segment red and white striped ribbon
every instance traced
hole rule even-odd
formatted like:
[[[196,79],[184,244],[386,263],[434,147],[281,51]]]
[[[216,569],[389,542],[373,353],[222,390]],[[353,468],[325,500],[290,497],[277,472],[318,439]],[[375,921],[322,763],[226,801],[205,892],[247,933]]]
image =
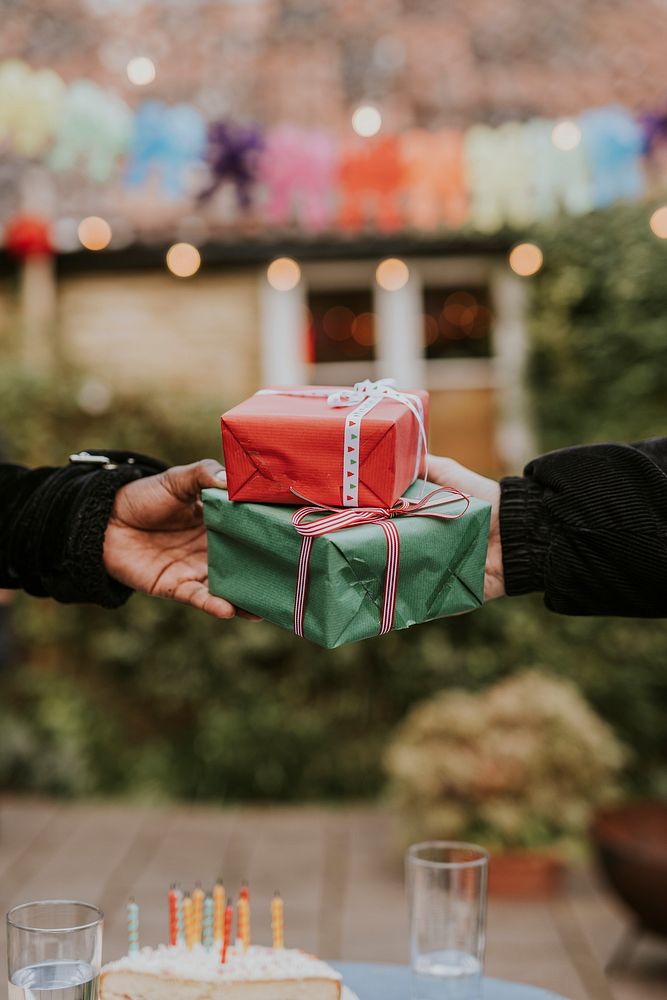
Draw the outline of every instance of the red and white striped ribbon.
[[[302,537],[297,574],[297,581],[295,597],[294,620],[294,630],[297,635],[303,638],[303,627],[309,568],[310,556],[314,538],[309,535]]]
[[[397,517],[426,516],[447,520],[454,520],[466,513],[470,504],[469,497],[452,487],[442,487],[434,490],[417,500],[402,498],[391,508],[374,507],[346,509],[314,505],[297,509],[292,517],[293,526],[302,537],[297,573],[294,610],[294,632],[303,638],[304,632],[304,619],[308,585],[310,560],[314,538],[363,524],[378,524],[384,532],[387,545],[387,555],[384,582],[382,613],[379,634],[385,634],[393,628],[394,622],[400,555],[400,536],[393,519]],[[462,500],[466,502],[464,509],[454,514],[448,514],[432,509]],[[448,494],[448,499],[435,499],[442,493]]]
[[[400,554],[400,537],[396,525],[389,520],[381,522],[380,526],[385,534],[387,545],[387,559],[385,573],[381,625],[378,633],[383,636],[393,628],[394,621]]]

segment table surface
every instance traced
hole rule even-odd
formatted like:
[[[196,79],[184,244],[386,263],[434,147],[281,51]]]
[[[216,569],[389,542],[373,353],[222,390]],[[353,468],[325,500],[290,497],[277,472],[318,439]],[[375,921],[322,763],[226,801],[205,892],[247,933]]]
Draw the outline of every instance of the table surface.
[[[357,994],[359,1000],[410,1000],[410,968],[404,965],[336,962],[330,962],[331,965],[342,973],[344,984]],[[482,1000],[567,1000],[552,993],[535,987],[484,977],[483,982]]]

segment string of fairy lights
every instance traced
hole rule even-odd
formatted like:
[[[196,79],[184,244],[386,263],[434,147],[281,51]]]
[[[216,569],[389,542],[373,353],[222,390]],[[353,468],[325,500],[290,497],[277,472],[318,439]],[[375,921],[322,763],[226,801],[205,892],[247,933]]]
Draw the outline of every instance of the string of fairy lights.
[[[169,247],[165,255],[165,263],[168,270],[177,278],[192,278],[200,269],[202,262],[201,251],[194,245],[187,242],[176,242]],[[528,278],[537,274],[543,266],[544,256],[542,249],[535,242],[520,242],[511,248],[508,255],[509,268],[519,277]],[[271,261],[267,267],[266,276],[268,283],[276,292],[292,292],[301,282],[301,267],[293,258],[282,256]],[[83,218],[78,227],[78,237],[83,248],[92,252],[102,251],[109,246],[112,236],[111,226],[105,219],[95,216]],[[379,287],[386,291],[398,291],[406,285],[410,277],[409,264],[398,258],[386,258],[377,265],[375,277]],[[658,239],[667,239],[667,204],[655,210],[649,218],[649,228]]]

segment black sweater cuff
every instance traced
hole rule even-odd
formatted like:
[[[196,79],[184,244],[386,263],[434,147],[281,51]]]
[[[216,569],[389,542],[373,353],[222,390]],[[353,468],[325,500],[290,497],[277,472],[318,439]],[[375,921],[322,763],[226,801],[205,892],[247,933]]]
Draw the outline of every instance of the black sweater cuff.
[[[117,491],[128,482],[141,477],[141,469],[121,464],[117,470],[99,470],[77,481],[64,531],[65,541],[59,561],[44,575],[44,586],[53,598],[62,603],[92,603],[107,608],[116,608],[125,603],[133,591],[109,576],[104,566],[103,555],[105,532],[114,504]]]
[[[630,445],[611,443],[575,447],[546,454],[528,464],[522,477],[507,478],[501,482],[500,526],[506,591],[510,596],[543,590],[546,607],[562,614],[667,617],[667,437]]]
[[[116,494],[121,487],[134,480],[163,471],[167,467],[157,460],[135,453],[105,451],[110,460],[109,466],[83,475],[76,500],[71,506],[65,533],[66,541],[55,574],[46,582],[52,597],[63,603],[93,603],[106,608],[116,608],[125,603],[133,591],[109,576],[104,566],[103,555],[106,528],[113,509]]]
[[[103,554],[105,532],[118,489],[130,481],[160,472],[166,467],[156,460],[134,453],[104,451],[109,460],[105,467],[93,463],[78,462],[59,468],[27,470],[14,466],[1,469],[5,476],[5,501],[3,529],[0,533],[0,585],[21,588],[35,596],[50,596],[63,603],[93,603],[109,608],[118,607],[129,598],[131,590],[110,577],[104,567]]]
[[[531,592],[544,590],[544,564],[548,541],[545,519],[542,507],[542,490],[523,477],[509,477],[501,481],[500,526],[505,590],[508,596],[517,596]]]

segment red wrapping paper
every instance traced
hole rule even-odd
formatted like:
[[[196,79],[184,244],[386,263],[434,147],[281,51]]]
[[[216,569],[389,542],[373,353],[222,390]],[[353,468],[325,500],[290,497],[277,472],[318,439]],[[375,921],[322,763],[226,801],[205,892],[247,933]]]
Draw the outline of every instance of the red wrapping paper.
[[[343,467],[345,420],[353,408],[328,406],[326,397],[308,397],[256,394],[220,417],[229,496],[232,500],[299,505],[306,498],[321,504],[343,506]],[[359,449],[358,506],[392,506],[414,480],[420,433],[417,419],[406,405],[390,398],[384,398],[361,419]],[[403,390],[420,397],[424,411],[424,425],[428,427],[428,392]],[[419,475],[424,476],[425,457],[422,445]],[[336,390],[342,387],[298,387]]]

